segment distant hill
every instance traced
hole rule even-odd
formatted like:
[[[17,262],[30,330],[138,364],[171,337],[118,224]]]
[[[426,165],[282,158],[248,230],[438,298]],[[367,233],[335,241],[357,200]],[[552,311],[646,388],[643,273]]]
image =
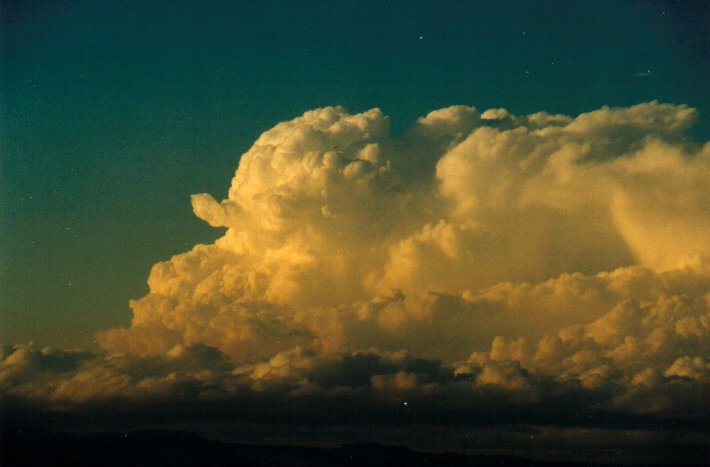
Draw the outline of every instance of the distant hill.
[[[70,466],[98,465],[109,466],[195,466],[199,465],[280,466],[311,466],[316,465],[361,466],[525,466],[562,465],[510,457],[476,456],[453,453],[430,453],[414,451],[409,448],[376,444],[354,444],[332,449],[290,446],[243,445],[209,440],[193,433],[178,431],[148,430],[120,433],[79,434],[3,426],[0,442],[0,465],[5,466]]]

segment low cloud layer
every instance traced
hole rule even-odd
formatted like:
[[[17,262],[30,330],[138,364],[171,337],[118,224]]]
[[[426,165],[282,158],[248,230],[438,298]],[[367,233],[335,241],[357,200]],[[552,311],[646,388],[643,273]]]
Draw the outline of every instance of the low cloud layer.
[[[667,420],[708,427],[710,376],[710,145],[693,143],[687,134],[696,117],[695,109],[653,102],[626,108],[603,108],[574,118],[543,113],[515,117],[504,109],[479,110],[460,106],[433,111],[395,139],[388,134],[388,118],[377,109],[352,116],[339,107],[314,110],[265,132],[242,158],[226,199],[218,201],[208,194],[192,195],[194,213],[214,227],[227,228],[224,237],[153,266],[147,296],[129,303],[134,314],[130,328],[100,330],[96,338],[105,352],[97,355],[24,346],[5,346],[0,367],[0,387],[6,397],[51,408],[84,406],[112,401],[164,401],[226,407],[244,415],[254,400],[273,402],[262,416],[289,417],[308,407],[341,407],[345,399],[354,409],[347,417],[411,417],[419,421],[495,421],[561,424],[622,424]]]

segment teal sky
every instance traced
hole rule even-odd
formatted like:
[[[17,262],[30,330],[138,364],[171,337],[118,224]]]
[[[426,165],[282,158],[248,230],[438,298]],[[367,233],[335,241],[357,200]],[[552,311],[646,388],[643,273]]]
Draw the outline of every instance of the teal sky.
[[[91,345],[95,329],[126,325],[131,317],[127,301],[144,295],[150,266],[200,242],[209,242],[221,234],[193,216],[189,194],[208,192],[219,198],[225,195],[239,158],[262,131],[313,108],[338,104],[356,112],[379,106],[390,117],[395,134],[429,111],[455,104],[507,108],[518,115],[542,110],[573,115],[605,105],[623,106],[651,100],[690,104],[702,112],[695,134],[705,140],[710,132],[708,2],[523,2],[150,2],[2,1],[0,12],[1,183],[0,342],[23,342],[31,339],[51,345]]]

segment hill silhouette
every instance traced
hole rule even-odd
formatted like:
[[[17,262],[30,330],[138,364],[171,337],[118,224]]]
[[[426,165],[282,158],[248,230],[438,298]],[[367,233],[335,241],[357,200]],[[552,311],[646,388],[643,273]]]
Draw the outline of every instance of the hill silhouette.
[[[563,465],[526,459],[500,456],[474,456],[457,453],[435,453],[421,452],[404,447],[378,444],[352,444],[330,449],[326,448],[280,445],[247,445],[210,440],[193,433],[181,431],[153,430],[83,434],[4,426],[2,432],[0,462],[3,466],[35,465],[52,466],[73,465],[143,466],[162,465],[178,466],[187,465],[292,466],[321,465],[368,466],[524,466]]]

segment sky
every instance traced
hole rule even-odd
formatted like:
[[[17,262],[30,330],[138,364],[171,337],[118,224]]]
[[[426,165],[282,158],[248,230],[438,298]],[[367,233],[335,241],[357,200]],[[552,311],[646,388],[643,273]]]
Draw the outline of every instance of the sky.
[[[296,398],[295,407],[338,406],[344,400],[363,411],[351,422],[400,416],[404,397],[427,406],[410,419],[419,423],[469,418],[538,424],[544,412],[557,432],[540,436],[579,438],[582,429],[619,430],[625,418],[643,447],[669,419],[707,441],[708,407],[701,396],[708,389],[710,214],[705,202],[710,194],[708,31],[709,6],[701,2],[170,2],[1,2],[0,7],[1,188],[0,341],[5,343],[1,390],[20,406],[83,413],[104,410],[106,401],[150,401],[170,393],[182,404],[203,409],[227,403],[238,420],[250,419],[247,401]],[[269,416],[276,422],[299,416],[277,404]],[[553,397],[565,397],[569,405],[554,410]],[[524,406],[519,416],[508,413],[511,406]]]

